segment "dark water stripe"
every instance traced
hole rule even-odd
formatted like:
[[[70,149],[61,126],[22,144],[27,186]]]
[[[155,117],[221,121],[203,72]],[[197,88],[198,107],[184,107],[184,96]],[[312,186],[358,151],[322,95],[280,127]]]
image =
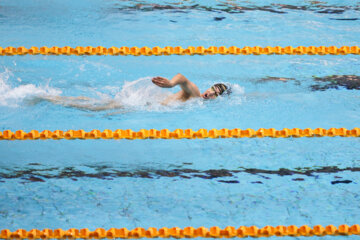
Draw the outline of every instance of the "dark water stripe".
[[[270,170],[251,168],[245,168],[239,167],[239,170],[218,169],[200,170],[188,168],[178,168],[169,170],[157,169],[144,169],[129,171],[119,170],[105,165],[100,166],[85,166],[92,169],[88,172],[80,170],[75,167],[55,168],[46,168],[42,169],[30,168],[20,170],[12,169],[0,169],[0,181],[4,182],[7,179],[22,179],[29,182],[44,182],[48,179],[71,179],[75,181],[80,178],[94,178],[108,180],[115,178],[127,177],[138,178],[156,179],[164,177],[177,177],[186,179],[197,178],[207,179],[226,178],[233,178],[229,180],[219,179],[218,182],[231,183],[238,183],[236,174],[245,173],[258,176],[266,180],[271,179],[271,175],[281,176],[301,175],[307,177],[315,177],[319,174],[333,173],[340,173],[345,171],[360,172],[360,167],[355,167],[339,168],[335,166],[331,166],[312,168],[298,168],[295,170],[283,168],[276,170]],[[341,181],[339,180],[331,182],[332,184],[345,183],[350,183],[350,180]],[[297,177],[291,180],[295,181],[303,181],[306,179]],[[338,176],[334,176],[334,178],[343,178]],[[261,181],[254,182],[255,183],[261,184]]]
[[[358,18],[329,18],[332,20],[348,21],[355,21],[360,19]]]
[[[308,11],[315,12],[323,14],[341,14],[347,11],[360,11],[360,6],[347,6],[325,5],[319,4],[309,5],[305,5],[299,6],[287,4],[273,4],[265,6],[242,6],[238,4],[234,3],[226,3],[218,4],[214,6],[209,6],[197,4],[189,5],[182,5],[160,4],[138,3],[130,6],[118,7],[113,10],[124,12],[131,12],[142,11],[146,12],[153,11],[160,11],[165,10],[173,12],[186,13],[190,10],[195,10],[211,12],[215,12],[238,13],[244,13],[247,11],[262,11],[275,13],[280,14],[284,14],[289,13],[285,10],[289,10]]]

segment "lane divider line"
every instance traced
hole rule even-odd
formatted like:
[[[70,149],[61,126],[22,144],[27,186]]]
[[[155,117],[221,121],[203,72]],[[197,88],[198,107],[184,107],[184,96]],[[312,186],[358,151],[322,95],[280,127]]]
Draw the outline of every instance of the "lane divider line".
[[[32,130],[29,132],[25,132],[22,130],[18,130],[14,132],[10,130],[0,131],[0,140],[35,140],[39,139],[43,140],[48,139],[53,139],[55,140],[64,139],[127,139],[131,140],[138,139],[192,139],[215,138],[260,138],[264,137],[281,138],[296,137],[294,138],[305,137],[333,137],[337,136],[344,137],[360,137],[360,128],[356,128],[349,130],[345,128],[333,128],[327,129],[319,128],[313,129],[309,128],[303,129],[296,128],[290,129],[286,128],[279,130],[272,128],[267,129],[261,128],[257,130],[251,129],[241,129],[237,128],[233,129],[225,129],[213,129],[209,130],[205,129],[200,129],[196,131],[189,129],[177,129],[173,131],[166,129],[159,130],[153,129],[148,130],[142,129],[139,131],[134,131],[130,129],[125,130],[119,129],[114,131],[107,129],[103,131],[98,130],[94,130],[87,132],[83,130],[70,130],[66,131],[58,130],[53,131],[45,130],[40,132],[36,130]]]
[[[82,229],[78,229],[72,228],[67,230],[57,229],[44,229],[42,230],[34,229],[27,231],[23,229],[19,229],[13,232],[7,229],[1,230],[0,235],[0,239],[67,239],[79,239],[77,238],[87,239],[96,238],[94,239],[112,238],[132,239],[135,238],[193,238],[199,237],[208,238],[229,238],[238,237],[242,238],[249,237],[268,237],[277,236],[281,237],[286,236],[296,237],[303,236],[323,236],[327,235],[336,236],[360,235],[360,225],[356,224],[351,226],[344,224],[337,227],[330,225],[324,227],[320,225],[313,226],[312,228],[306,225],[298,227],[294,225],[286,226],[279,226],[275,227],[271,226],[266,226],[262,228],[259,228],[255,226],[241,226],[237,228],[230,226],[223,229],[216,226],[210,228],[210,229],[203,227],[196,228],[192,227],[186,227],[182,229],[177,227],[169,228],[164,227],[159,229],[151,227],[147,229],[139,227],[131,230],[124,228],[110,228],[108,231],[102,228],[98,228],[94,231],[90,231],[86,228]]]
[[[359,46],[343,46],[339,47],[333,46],[306,46],[308,47],[302,46],[295,47],[289,46],[283,47],[277,46],[273,47],[269,46],[265,47],[256,46],[252,47],[247,46],[243,47],[229,46],[231,47],[221,46],[211,46],[207,48],[203,46],[190,46],[186,48],[179,46],[172,47],[172,46],[161,47],[157,46],[151,48],[146,46],[142,47],[128,47],[124,46],[120,47],[112,47],[106,48],[102,46],[93,47],[91,46],[78,46],[73,48],[68,46],[60,47],[55,46],[51,47],[44,46],[38,47],[33,46],[28,48],[22,46],[18,47],[9,46],[4,48],[0,47],[0,55],[4,56],[21,55],[35,55],[39,54],[44,55],[120,55],[125,56],[129,55],[136,56],[149,56],[153,55],[157,56],[162,55],[212,55],[216,54],[227,55],[270,55],[274,54],[281,55],[343,55],[353,54],[358,55],[360,54],[360,50]]]

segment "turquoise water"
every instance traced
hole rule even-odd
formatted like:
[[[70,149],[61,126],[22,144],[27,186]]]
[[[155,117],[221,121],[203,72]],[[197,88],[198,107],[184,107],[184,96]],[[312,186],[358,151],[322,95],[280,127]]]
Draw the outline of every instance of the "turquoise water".
[[[204,226],[274,225],[357,224],[360,214],[359,180],[360,162],[359,138],[331,138],[162,140],[12,141],[0,141],[0,227],[12,229],[53,228],[141,227]],[[360,90],[337,87],[328,82],[319,82],[314,78],[335,75],[360,75],[360,56],[162,56],[158,57],[84,56],[38,56],[0,57],[0,130],[85,129],[132,129],[221,128],[302,128],[359,127],[360,113]],[[274,1],[186,1],[182,3],[127,1],[72,2],[4,1],[0,4],[0,46],[106,46],[206,46],[282,46],[359,45],[359,3],[295,1],[291,3]],[[179,89],[159,89],[150,82],[152,76],[172,77],[179,72],[184,74],[203,91],[216,82],[225,82],[232,86],[232,95],[211,101],[196,100],[164,107],[159,102],[170,93]],[[101,105],[113,100],[123,108],[103,111],[92,111],[54,104],[40,99],[45,96],[84,96],[92,98],[87,104]],[[268,77],[286,78],[288,81],[276,81]]]

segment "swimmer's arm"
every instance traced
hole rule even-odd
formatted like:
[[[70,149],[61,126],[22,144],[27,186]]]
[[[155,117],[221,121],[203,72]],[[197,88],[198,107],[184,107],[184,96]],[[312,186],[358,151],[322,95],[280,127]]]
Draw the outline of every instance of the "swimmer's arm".
[[[181,74],[176,74],[171,81],[173,85],[173,86],[180,85],[180,86],[184,92],[190,96],[195,96],[200,97],[200,92],[198,88],[194,83],[189,80],[184,76]]]
[[[177,74],[169,81],[168,79],[161,77],[156,77],[152,79],[152,82],[158,86],[165,88],[171,88],[180,85],[180,86],[184,92],[184,93],[190,97],[199,97],[201,96],[200,92],[198,88],[193,82],[189,81],[186,77],[181,74]]]

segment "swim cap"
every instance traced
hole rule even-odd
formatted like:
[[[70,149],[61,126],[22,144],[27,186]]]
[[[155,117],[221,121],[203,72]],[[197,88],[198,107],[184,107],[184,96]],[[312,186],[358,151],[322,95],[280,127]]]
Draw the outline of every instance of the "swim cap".
[[[216,83],[218,84],[214,84],[213,87],[217,87],[220,91],[219,95],[222,95],[225,91],[225,94],[230,94],[231,92],[231,88],[230,88],[224,84],[222,83]]]

